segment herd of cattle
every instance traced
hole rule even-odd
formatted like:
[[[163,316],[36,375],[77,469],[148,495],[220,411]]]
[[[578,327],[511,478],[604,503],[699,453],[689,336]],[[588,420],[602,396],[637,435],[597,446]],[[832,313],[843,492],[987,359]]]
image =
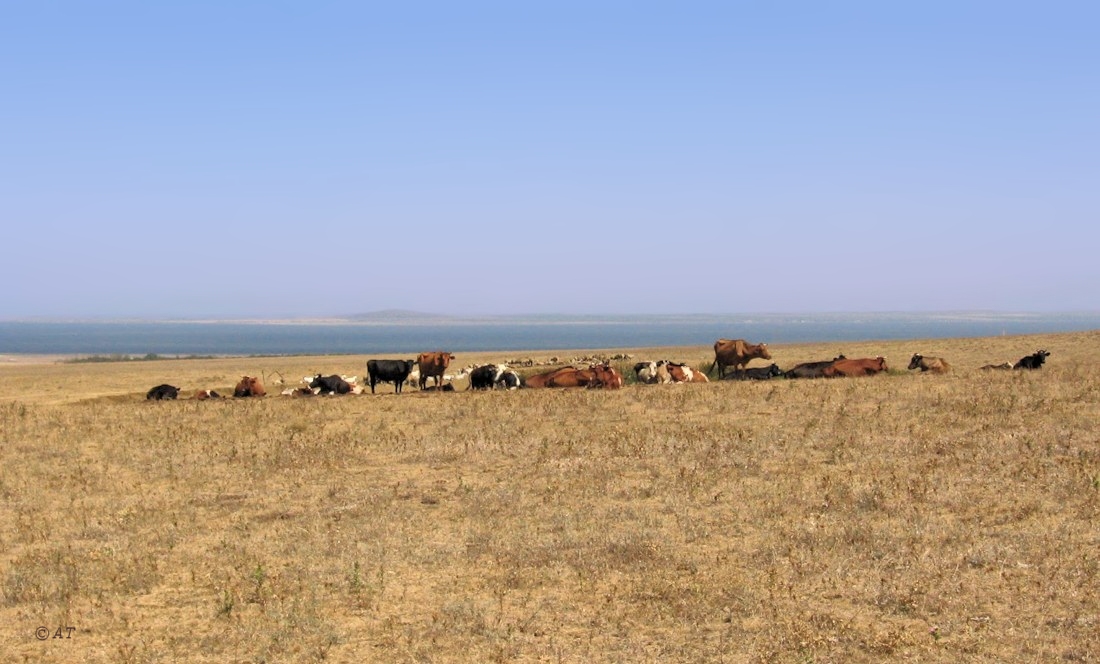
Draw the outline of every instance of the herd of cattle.
[[[392,383],[396,393],[401,393],[404,385],[414,382],[420,390],[454,391],[453,378],[468,378],[468,389],[477,390],[531,388],[576,387],[615,389],[624,386],[623,375],[606,360],[583,367],[566,366],[524,377],[503,363],[467,367],[454,375],[446,374],[454,354],[437,351],[420,354],[416,360],[372,359],[367,362],[368,383],[372,395],[379,383]],[[782,377],[790,379],[868,376],[888,370],[885,357],[848,359],[842,354],[830,360],[802,363],[783,371],[774,362],[767,367],[747,368],[748,363],[755,359],[773,359],[765,343],[751,344],[741,339],[720,339],[714,343],[715,360],[713,366],[719,380],[765,380]],[[662,360],[636,363],[633,367],[637,383],[654,384],[709,382],[707,373],[684,364]],[[358,394],[365,391],[356,377],[318,375],[302,379],[302,385],[282,390],[281,394],[289,396],[308,396],[330,394]],[[941,374],[950,371],[950,364],[942,358],[914,354],[907,369]],[[982,370],[1015,369],[1039,369],[1050,354],[1044,349],[1013,363],[983,365]],[[244,376],[233,389],[233,397],[264,397],[267,391],[258,377]],[[166,383],[149,389],[146,400],[177,399],[181,389]],[[222,398],[215,390],[199,389],[191,398],[198,400]]]

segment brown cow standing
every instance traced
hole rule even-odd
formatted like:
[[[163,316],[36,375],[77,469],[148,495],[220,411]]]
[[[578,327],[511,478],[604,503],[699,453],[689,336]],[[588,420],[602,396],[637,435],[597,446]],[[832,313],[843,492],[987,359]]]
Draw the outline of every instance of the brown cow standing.
[[[247,375],[242,377],[241,381],[234,388],[234,397],[263,397],[266,393],[263,385],[259,378],[248,376]]]
[[[888,370],[884,357],[880,356],[876,358],[865,358],[837,360],[822,370],[822,376],[827,377],[836,377],[840,376],[849,377],[871,375]]]
[[[919,354],[914,354],[908,367],[908,371],[919,368],[921,372],[929,372],[937,374],[942,374],[950,371],[950,364],[945,360],[938,357],[925,357]]]
[[[421,390],[425,389],[426,382],[428,377],[433,377],[437,387],[442,385],[442,380],[450,361],[456,358],[454,355],[447,352],[438,351],[421,353],[417,358],[417,362],[419,371],[419,378],[418,385]]]
[[[715,359],[719,379],[723,377],[726,367],[732,367],[736,370],[743,368],[751,360],[757,358],[768,360],[772,359],[766,343],[750,344],[742,339],[729,340],[725,339],[719,339],[714,343]]]

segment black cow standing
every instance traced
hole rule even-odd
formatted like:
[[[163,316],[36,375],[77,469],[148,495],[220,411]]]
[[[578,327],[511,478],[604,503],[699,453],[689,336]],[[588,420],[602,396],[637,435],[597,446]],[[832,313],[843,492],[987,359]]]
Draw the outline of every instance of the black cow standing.
[[[309,385],[310,388],[319,390],[319,394],[328,394],[332,393],[341,394],[347,394],[351,391],[351,387],[348,382],[338,375],[322,376],[318,374]]]
[[[1013,369],[1039,369],[1044,363],[1050,352],[1040,349],[1034,354],[1021,358],[1013,367]]]
[[[147,400],[177,399],[180,388],[166,384],[162,384],[154,387],[149,390],[146,395]]]
[[[382,360],[368,360],[367,369],[372,394],[375,393],[375,385],[380,382],[392,382],[395,386],[395,393],[401,393],[403,385],[407,380],[416,362],[412,360],[395,360],[386,359]]]

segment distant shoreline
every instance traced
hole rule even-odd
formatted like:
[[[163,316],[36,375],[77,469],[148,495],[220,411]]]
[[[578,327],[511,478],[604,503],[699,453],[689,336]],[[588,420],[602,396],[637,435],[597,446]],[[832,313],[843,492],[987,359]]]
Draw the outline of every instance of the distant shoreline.
[[[0,357],[159,356],[167,360],[189,356],[410,355],[427,350],[466,352],[533,350],[544,351],[583,348],[614,349],[645,347],[711,346],[718,338],[737,338],[772,344],[856,342],[866,340],[941,339],[1046,334],[1100,330],[1100,314],[1047,315],[1043,314],[892,314],[762,315],[727,318],[712,316],[689,317],[661,316],[519,321],[513,319],[419,322],[346,322],[327,319],[325,323],[293,321],[205,322],[77,323],[44,322],[0,323]]]

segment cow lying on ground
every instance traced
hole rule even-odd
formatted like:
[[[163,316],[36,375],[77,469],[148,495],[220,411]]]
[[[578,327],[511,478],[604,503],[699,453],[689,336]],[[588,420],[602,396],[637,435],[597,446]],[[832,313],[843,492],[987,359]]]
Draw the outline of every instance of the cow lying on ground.
[[[463,375],[468,373],[469,379],[468,389],[480,390],[493,389],[499,386],[505,389],[517,389],[522,382],[518,374],[513,370],[504,365],[489,364],[463,371]]]
[[[950,364],[945,360],[938,357],[925,357],[919,354],[914,354],[908,366],[908,370],[913,370],[919,368],[921,372],[931,372],[937,374],[942,374],[950,371]]]
[[[786,378],[820,378],[824,376],[824,369],[837,361],[847,359],[842,353],[832,360],[826,361],[817,361],[798,364],[783,373]]]
[[[410,379],[410,375],[414,369],[415,360],[404,360],[384,359],[376,360],[372,359],[367,361],[367,370],[372,394],[375,393],[375,388],[378,383],[383,382],[393,383],[395,387],[395,393],[401,393],[404,383]]]
[[[284,389],[281,393],[282,396],[306,397],[315,395],[319,392],[305,385],[297,387]]]
[[[1039,369],[1050,355],[1048,351],[1040,349],[1036,353],[1022,358],[1013,365],[1013,369]]]
[[[324,376],[317,374],[309,384],[310,390],[315,390],[320,394],[347,394],[352,392],[352,385],[340,376],[336,375]]]
[[[644,384],[653,384],[657,382],[657,363],[652,360],[647,362],[639,362],[634,365],[634,369],[636,377],[636,382]]]
[[[525,385],[530,388],[553,387],[582,387],[616,389],[622,387],[623,383],[621,374],[607,363],[593,365],[586,369],[580,369],[573,367],[566,367],[528,377]]]
[[[755,357],[767,360],[773,359],[765,343],[751,344],[742,339],[729,340],[725,339],[719,339],[714,343],[715,359],[719,379],[723,378],[726,367],[731,367],[735,370],[742,368]]]
[[[766,380],[783,375],[783,371],[779,367],[774,363],[765,368],[748,368],[727,373],[721,380]]]
[[[259,378],[248,376],[243,376],[234,389],[233,397],[263,397],[266,393],[263,385]]]
[[[194,394],[192,398],[196,400],[218,399],[223,398],[219,393],[213,390],[197,390]]]
[[[146,395],[147,400],[177,399],[179,394],[180,388],[166,384],[162,384],[154,387],[149,390]]]
[[[666,360],[641,362],[633,365],[637,382],[644,384],[702,382],[709,382],[705,372],[693,369],[689,365],[682,363],[677,363]]]
[[[1008,362],[1004,362],[999,364],[988,364],[981,367],[981,370],[1011,370],[1013,367],[1012,363]]]
[[[835,361],[823,369],[822,373],[823,377],[844,377],[865,376],[888,371],[884,356],[875,358],[846,359]]]

